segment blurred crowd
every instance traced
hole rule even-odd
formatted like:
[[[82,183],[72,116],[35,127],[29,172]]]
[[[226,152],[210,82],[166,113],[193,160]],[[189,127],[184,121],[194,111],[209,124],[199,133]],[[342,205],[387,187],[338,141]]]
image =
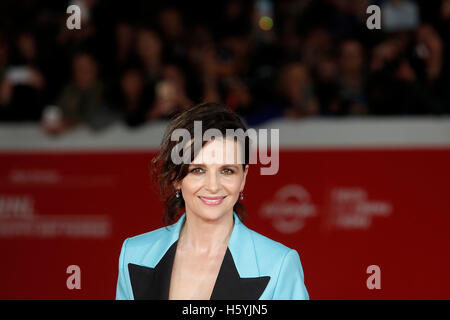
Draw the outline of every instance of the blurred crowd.
[[[82,123],[97,131],[119,120],[131,128],[156,120],[169,118],[178,111],[204,101],[221,101],[243,116],[251,126],[274,118],[287,118],[390,115],[441,115],[450,113],[450,79],[449,60],[450,0],[417,1],[411,0],[327,0],[181,1],[177,2],[145,0],[128,1],[84,0],[74,1],[2,0],[0,4],[0,122],[37,122],[49,133],[60,133]],[[381,30],[369,30],[366,24],[369,14],[365,11],[371,3],[381,7]],[[81,10],[81,29],[71,30],[65,24],[70,15],[65,9],[75,3]]]

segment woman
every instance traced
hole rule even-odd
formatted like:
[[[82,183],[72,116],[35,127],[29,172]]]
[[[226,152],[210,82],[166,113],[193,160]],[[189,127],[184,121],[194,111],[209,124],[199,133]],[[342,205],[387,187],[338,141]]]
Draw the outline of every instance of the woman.
[[[249,166],[249,139],[238,140],[227,135],[227,129],[242,129],[245,133],[247,128],[236,114],[220,104],[204,103],[189,109],[173,119],[164,136],[161,153],[153,162],[156,176],[160,185],[166,209],[165,221],[169,226],[124,240],[119,260],[119,271],[116,299],[249,299],[309,299],[304,283],[301,262],[296,251],[263,236],[247,228],[242,222],[246,214],[241,202]],[[211,128],[222,134],[205,140],[204,133]],[[179,135],[174,134],[181,129],[193,138],[180,142]],[[200,120],[201,136],[196,133]],[[176,156],[182,157],[185,161],[177,161]],[[201,148],[195,148],[196,142]]]

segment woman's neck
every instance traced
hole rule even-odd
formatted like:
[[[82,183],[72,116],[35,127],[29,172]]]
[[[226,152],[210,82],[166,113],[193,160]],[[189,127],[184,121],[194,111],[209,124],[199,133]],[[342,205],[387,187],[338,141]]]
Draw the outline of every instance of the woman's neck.
[[[186,220],[180,232],[179,243],[184,250],[192,250],[200,254],[213,254],[228,246],[228,241],[231,235],[234,225],[234,214],[228,214],[217,220],[211,221],[207,221],[196,215],[186,213]]]

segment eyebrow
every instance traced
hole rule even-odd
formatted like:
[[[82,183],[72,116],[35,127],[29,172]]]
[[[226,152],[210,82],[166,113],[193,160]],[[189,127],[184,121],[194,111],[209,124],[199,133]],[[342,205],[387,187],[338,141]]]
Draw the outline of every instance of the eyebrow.
[[[229,167],[234,167],[236,168],[240,166],[239,164],[224,164],[220,166],[220,168]],[[207,166],[204,164],[191,164],[190,163],[189,168],[194,167],[203,167],[203,168]]]

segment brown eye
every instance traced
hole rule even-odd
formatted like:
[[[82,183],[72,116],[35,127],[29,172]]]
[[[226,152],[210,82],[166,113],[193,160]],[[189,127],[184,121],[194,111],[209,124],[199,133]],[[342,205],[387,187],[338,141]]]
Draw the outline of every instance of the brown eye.
[[[195,168],[191,170],[190,169],[190,173],[196,174],[200,174],[204,172],[205,171],[201,168]]]
[[[226,175],[230,175],[234,173],[234,172],[233,170],[228,168],[224,168],[222,171],[222,173]]]

